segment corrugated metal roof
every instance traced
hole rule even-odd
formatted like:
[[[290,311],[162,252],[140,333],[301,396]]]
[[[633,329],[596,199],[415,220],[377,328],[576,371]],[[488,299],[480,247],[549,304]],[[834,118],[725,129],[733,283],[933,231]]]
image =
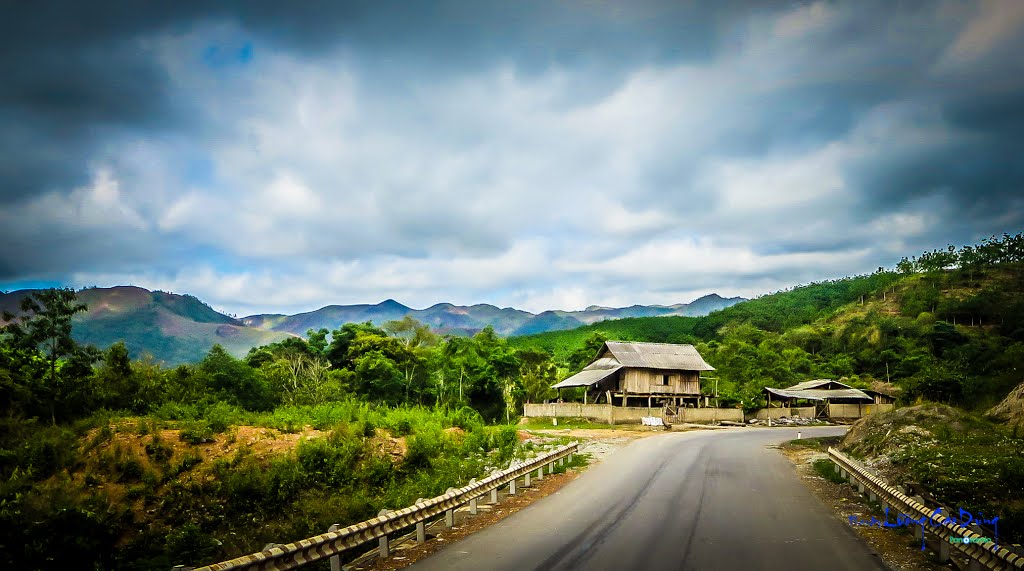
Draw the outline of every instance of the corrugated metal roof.
[[[814,389],[824,385],[833,384],[846,388],[853,388],[848,385],[829,379],[816,379],[818,380],[813,380],[801,382],[786,388],[788,390],[799,390]]]
[[[858,389],[851,388],[845,389],[823,390],[807,389],[803,390],[781,389],[767,387],[764,389],[772,394],[785,398],[792,398],[814,400],[820,401],[838,399],[846,399],[861,400],[872,403],[874,399]]]
[[[556,389],[581,386],[589,386],[598,383],[619,370],[622,366],[617,366],[610,368],[587,368],[576,374],[552,386]]]
[[[692,345],[655,343],[628,342],[608,341],[604,345],[618,363],[626,367],[695,371],[711,371],[715,369],[706,363],[697,351]]]

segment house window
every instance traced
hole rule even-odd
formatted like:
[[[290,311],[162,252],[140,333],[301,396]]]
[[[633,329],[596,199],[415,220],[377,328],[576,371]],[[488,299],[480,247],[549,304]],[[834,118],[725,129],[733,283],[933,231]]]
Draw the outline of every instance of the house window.
[[[669,383],[670,375],[662,375],[662,385],[666,386],[670,384]]]

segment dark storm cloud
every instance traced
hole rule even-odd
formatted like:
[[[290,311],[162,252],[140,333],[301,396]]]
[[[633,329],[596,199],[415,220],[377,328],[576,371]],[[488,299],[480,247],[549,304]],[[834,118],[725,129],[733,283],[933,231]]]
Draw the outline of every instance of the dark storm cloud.
[[[663,293],[730,282],[740,292],[885,265],[896,254],[963,241],[1024,225],[1024,33],[1014,0],[983,2],[496,2],[169,2],[103,1],[19,3],[0,20],[0,281],[85,273],[138,277],[202,262],[212,269],[194,281],[173,281],[164,287],[241,296],[276,290],[281,276],[304,267],[290,284],[295,291],[327,274],[325,286],[402,293],[403,286],[441,297],[453,283],[467,283],[464,301],[477,301],[500,284],[531,284],[548,303],[611,303],[636,291]],[[638,284],[601,260],[642,272],[658,267]],[[568,285],[579,289],[571,297],[545,293]],[[713,267],[691,280],[692,267]]]

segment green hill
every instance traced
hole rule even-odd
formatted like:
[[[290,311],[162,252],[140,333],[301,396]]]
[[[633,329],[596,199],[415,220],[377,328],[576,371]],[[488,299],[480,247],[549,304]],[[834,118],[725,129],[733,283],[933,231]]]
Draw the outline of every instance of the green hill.
[[[147,354],[170,365],[200,361],[214,344],[220,344],[232,355],[243,356],[252,347],[279,341],[290,336],[288,333],[269,331],[247,326],[240,321],[217,312],[193,296],[151,291],[139,287],[120,286],[111,288],[90,288],[78,292],[78,300],[88,306],[88,311],[76,316],[73,321],[73,335],[77,341],[105,348],[119,341],[125,342],[132,357],[137,358]],[[0,295],[0,311],[17,312],[20,301],[31,290],[22,290]]]

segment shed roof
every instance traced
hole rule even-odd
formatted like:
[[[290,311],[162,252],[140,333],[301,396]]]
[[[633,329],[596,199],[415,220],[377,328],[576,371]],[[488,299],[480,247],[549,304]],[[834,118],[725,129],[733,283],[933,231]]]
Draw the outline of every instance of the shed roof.
[[[675,344],[607,341],[604,346],[606,351],[620,364],[625,367],[695,371],[711,371],[715,369],[706,363],[694,347],[687,344]]]
[[[558,389],[563,388],[592,385],[598,383],[622,368],[621,366],[616,366],[611,368],[586,368],[578,373],[563,380],[552,387]]]
[[[830,379],[815,379],[817,380],[804,381],[788,387],[787,390],[799,390],[814,389],[831,384],[838,385],[845,388],[854,388],[850,386]]]
[[[853,388],[824,390],[814,389],[795,390],[789,389],[778,389],[766,387],[765,391],[777,396],[784,398],[804,399],[821,401],[838,399],[859,400],[872,403],[874,399],[858,389]]]

